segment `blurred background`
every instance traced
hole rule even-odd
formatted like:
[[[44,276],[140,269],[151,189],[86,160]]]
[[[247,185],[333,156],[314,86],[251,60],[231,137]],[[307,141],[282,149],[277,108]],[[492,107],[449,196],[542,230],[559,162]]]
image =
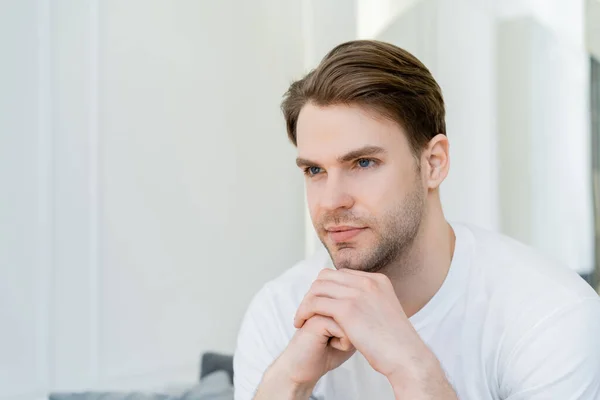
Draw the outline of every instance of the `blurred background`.
[[[320,247],[305,212],[302,175],[294,165],[295,149],[287,140],[279,105],[287,86],[315,66],[332,46],[358,37],[385,40],[411,51],[429,67],[444,93],[453,167],[441,193],[447,217],[502,232],[533,246],[596,284],[600,167],[600,1],[596,0],[75,0],[0,0],[0,400],[42,399],[51,391],[99,389],[146,390],[197,380],[199,355],[208,350],[233,353],[237,331],[247,304],[262,285]]]

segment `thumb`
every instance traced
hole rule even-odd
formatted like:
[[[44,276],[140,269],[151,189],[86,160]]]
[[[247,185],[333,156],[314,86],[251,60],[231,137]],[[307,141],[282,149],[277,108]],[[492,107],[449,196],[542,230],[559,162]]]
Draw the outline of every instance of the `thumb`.
[[[354,347],[347,337],[343,336],[344,337],[332,337],[329,343],[331,347],[344,352],[354,351],[355,349]]]

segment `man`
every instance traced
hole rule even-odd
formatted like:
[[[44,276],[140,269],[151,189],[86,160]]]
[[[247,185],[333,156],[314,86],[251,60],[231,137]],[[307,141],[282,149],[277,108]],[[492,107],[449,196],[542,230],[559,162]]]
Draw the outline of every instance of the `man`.
[[[353,41],[334,48],[314,71],[291,85],[282,105],[289,137],[298,150],[297,163],[306,176],[307,199],[313,224],[328,252],[306,260],[264,286],[251,303],[243,322],[234,361],[236,400],[263,399],[380,399],[567,400],[600,399],[600,301],[596,293],[573,272],[548,262],[523,245],[501,235],[445,221],[438,188],[449,172],[449,143],[444,125],[444,105],[440,88],[424,65],[409,53],[390,44],[373,41]]]

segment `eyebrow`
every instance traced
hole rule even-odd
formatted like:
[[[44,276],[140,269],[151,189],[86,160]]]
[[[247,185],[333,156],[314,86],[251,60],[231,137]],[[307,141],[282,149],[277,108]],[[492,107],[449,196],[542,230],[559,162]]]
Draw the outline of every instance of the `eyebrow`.
[[[384,148],[377,146],[364,146],[364,147],[351,151],[337,158],[338,163],[344,163],[360,158],[371,156],[378,154],[386,153],[386,150]],[[296,164],[300,167],[314,166],[318,166],[318,163],[310,160],[298,157],[296,160]]]

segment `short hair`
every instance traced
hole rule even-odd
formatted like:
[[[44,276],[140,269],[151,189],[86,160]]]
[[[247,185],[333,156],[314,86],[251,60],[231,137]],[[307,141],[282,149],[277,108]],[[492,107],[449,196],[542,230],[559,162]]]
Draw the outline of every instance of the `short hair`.
[[[345,104],[362,106],[396,122],[406,130],[408,140],[415,155],[419,155],[428,142],[438,134],[446,134],[445,119],[445,109],[441,89],[428,69],[414,56],[407,51],[388,43],[372,40],[357,40],[340,44],[329,52],[315,69],[299,80],[292,83],[285,95],[281,106],[286,122],[288,137],[295,146],[297,145],[297,123],[301,109],[309,102],[318,106]]]

